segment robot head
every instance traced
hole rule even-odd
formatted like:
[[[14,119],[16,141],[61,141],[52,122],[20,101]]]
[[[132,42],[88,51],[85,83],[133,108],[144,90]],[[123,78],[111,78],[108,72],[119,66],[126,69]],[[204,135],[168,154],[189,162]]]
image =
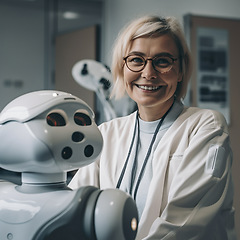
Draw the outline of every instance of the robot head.
[[[101,151],[103,142],[101,134],[97,126],[94,121],[94,114],[90,107],[82,100],[70,94],[58,91],[47,90],[28,93],[17,98],[8,104],[3,110],[0,115],[0,137],[1,141],[0,148],[0,167],[13,171],[20,172],[43,173],[58,173],[70,171],[89,164],[93,162],[99,155]]]

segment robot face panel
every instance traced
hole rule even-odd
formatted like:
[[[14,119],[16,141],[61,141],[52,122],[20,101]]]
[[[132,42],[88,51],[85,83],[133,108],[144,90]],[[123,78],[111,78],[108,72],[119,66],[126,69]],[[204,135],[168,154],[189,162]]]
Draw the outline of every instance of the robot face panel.
[[[8,134],[6,143],[4,147],[13,151],[5,151],[2,158],[0,156],[0,166],[8,165],[6,169],[17,171],[25,171],[50,173],[63,172],[73,170],[91,163],[97,158],[101,151],[103,142],[101,134],[93,118],[92,110],[81,100],[75,97],[59,99],[55,104],[51,103],[49,106],[45,102],[45,109],[41,108],[42,112],[38,114],[34,113],[33,117],[24,121],[11,120],[8,113],[8,121],[3,123],[0,128],[0,136]],[[4,149],[0,147],[0,155]],[[36,91],[36,97],[38,96]]]

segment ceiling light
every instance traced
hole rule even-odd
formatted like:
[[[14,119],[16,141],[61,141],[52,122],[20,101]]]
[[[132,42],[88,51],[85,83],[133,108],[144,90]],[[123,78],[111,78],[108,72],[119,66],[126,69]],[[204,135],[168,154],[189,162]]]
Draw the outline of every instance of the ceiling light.
[[[67,11],[63,13],[63,18],[68,19],[76,19],[80,17],[80,14],[75,12]]]

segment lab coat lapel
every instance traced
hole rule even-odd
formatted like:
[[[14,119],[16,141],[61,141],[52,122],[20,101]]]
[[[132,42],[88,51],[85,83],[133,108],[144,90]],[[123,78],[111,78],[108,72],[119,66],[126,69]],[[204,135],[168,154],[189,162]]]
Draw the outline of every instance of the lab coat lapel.
[[[174,142],[173,139],[175,137],[175,133],[179,127],[181,123],[178,117],[170,128],[169,128],[160,141],[154,153],[152,165],[153,171],[153,177],[150,184],[147,198],[145,207],[141,218],[139,224],[139,231],[136,239],[143,239],[149,231],[151,227],[153,222],[160,216],[161,207],[162,203],[165,180],[169,160],[170,155],[171,157],[172,145],[168,143]]]
[[[146,230],[149,231],[153,222],[159,217],[161,204],[162,204],[162,200],[165,178],[166,172],[167,170],[170,153],[170,149],[171,149],[168,143],[167,139],[168,131],[161,140],[158,145],[158,146],[155,151],[154,154],[152,165],[153,171],[153,177],[150,184],[148,192],[148,196],[147,198],[145,207],[139,224],[141,229],[138,233],[138,239],[142,239],[146,234]],[[142,229],[142,234],[141,232]]]

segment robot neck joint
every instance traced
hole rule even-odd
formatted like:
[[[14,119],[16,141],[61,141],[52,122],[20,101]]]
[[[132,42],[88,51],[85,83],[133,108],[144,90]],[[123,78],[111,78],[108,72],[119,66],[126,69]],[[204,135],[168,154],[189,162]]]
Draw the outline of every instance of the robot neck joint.
[[[22,175],[22,183],[25,184],[48,184],[63,183],[63,182],[65,183],[67,179],[67,174],[66,172],[56,173],[41,173],[27,172],[23,172]]]

